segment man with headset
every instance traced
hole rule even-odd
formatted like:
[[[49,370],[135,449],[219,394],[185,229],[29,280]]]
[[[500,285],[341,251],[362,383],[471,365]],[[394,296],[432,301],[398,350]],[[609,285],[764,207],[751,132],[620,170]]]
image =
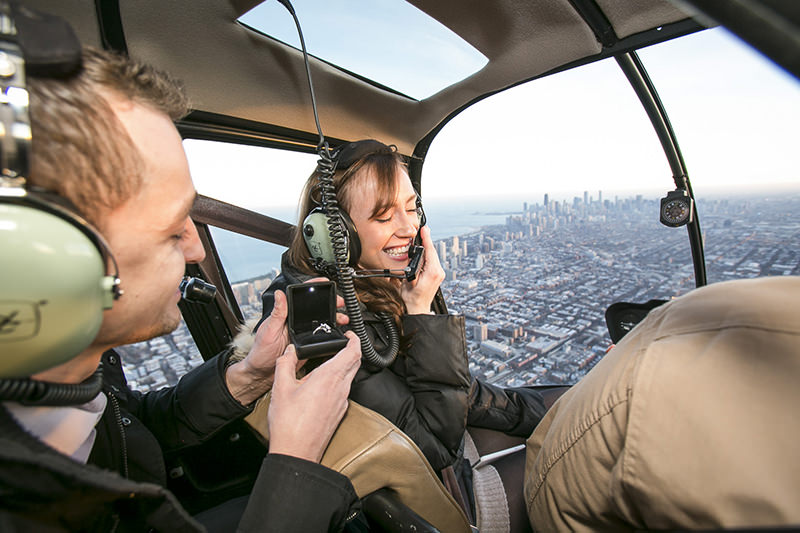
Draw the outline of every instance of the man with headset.
[[[128,389],[113,347],[148,339],[173,331],[180,321],[178,287],[186,264],[201,261],[205,255],[189,213],[196,196],[180,137],[172,121],[186,113],[186,100],[180,87],[165,74],[121,56],[90,50],[73,54],[74,66],[37,73],[40,48],[31,35],[60,36],[60,21],[0,2],[0,28],[17,27],[20,35],[1,35],[2,114],[3,126],[3,174],[0,183],[0,243],[3,249],[0,307],[0,530],[5,531],[198,531],[203,529],[165,488],[163,449],[200,443],[227,423],[250,412],[253,402],[272,388],[269,424],[271,443],[239,529],[266,531],[320,531],[341,529],[358,499],[348,478],[317,464],[346,408],[350,383],[360,363],[360,346],[352,333],[344,350],[300,381],[295,379],[296,355],[286,339],[286,298],[282,296],[246,358],[230,365],[223,353],[185,375],[175,387],[142,395]],[[14,135],[26,121],[27,96],[19,97],[26,89],[30,94],[30,135]],[[60,59],[75,40],[67,26]],[[35,59],[24,70],[22,50]],[[27,88],[20,73],[29,73]]]

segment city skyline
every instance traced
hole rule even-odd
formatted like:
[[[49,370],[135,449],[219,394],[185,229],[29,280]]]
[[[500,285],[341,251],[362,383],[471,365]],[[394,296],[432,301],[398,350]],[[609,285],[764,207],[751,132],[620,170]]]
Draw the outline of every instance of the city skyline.
[[[609,304],[620,300],[636,302],[676,297],[694,288],[693,269],[685,230],[662,227],[652,215],[657,212],[657,199],[630,197],[615,201],[595,192],[595,202],[585,203],[582,195],[556,210],[554,203],[519,202],[519,214],[505,216],[505,222],[434,242],[448,276],[442,287],[449,310],[464,314],[471,372],[504,386],[574,383],[601,359],[610,345],[604,313]],[[709,284],[743,277],[771,275],[800,275],[800,223],[795,214],[800,208],[800,194],[788,196],[706,199],[701,210]],[[146,359],[154,360],[131,375],[130,380],[143,388],[171,383],[185,370],[203,362],[184,324],[175,334],[124,349],[126,368]],[[260,294],[278,273],[277,265],[256,278],[232,284],[232,288],[245,317],[261,316]]]

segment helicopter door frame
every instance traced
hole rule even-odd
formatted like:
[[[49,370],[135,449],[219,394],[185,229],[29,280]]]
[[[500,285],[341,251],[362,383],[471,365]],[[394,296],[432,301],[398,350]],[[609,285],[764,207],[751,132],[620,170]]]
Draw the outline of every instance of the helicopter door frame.
[[[685,190],[694,201],[694,196],[685,163],[674,132],[665,109],[651,80],[644,66],[634,50],[614,57],[636,94],[649,118],[663,149],[672,173],[676,188]],[[691,250],[695,275],[695,286],[699,288],[707,284],[706,270],[704,252],[696,201],[692,202],[693,218],[686,224]]]

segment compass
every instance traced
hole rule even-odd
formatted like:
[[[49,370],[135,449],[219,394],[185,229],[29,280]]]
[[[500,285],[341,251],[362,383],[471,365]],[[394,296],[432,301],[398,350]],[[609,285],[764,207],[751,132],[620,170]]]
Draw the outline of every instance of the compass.
[[[693,215],[693,200],[684,189],[678,189],[667,193],[666,197],[661,199],[660,216],[661,223],[670,227],[680,227],[692,221]]]

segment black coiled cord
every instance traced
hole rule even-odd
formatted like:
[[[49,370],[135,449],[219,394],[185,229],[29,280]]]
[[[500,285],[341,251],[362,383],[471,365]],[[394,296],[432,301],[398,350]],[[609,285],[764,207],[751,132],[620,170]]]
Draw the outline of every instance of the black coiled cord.
[[[55,406],[78,405],[86,403],[92,400],[102,391],[102,363],[91,377],[79,384],[67,384],[39,381],[26,378],[6,378],[0,379],[0,400],[17,402],[24,405],[39,406]]]
[[[330,238],[336,261],[336,274],[338,286],[343,298],[350,321],[349,325],[359,338],[361,343],[362,357],[368,365],[376,369],[384,368],[393,363],[399,350],[399,337],[396,326],[390,315],[384,312],[377,313],[389,336],[389,347],[382,355],[376,351],[367,333],[353,281],[353,271],[348,262],[348,244],[346,240],[346,231],[342,223],[332,178],[336,167],[336,161],[331,155],[328,147],[325,143],[318,147],[319,158],[317,168],[319,177],[320,203],[325,214]]]
[[[389,336],[389,346],[384,354],[379,354],[375,349],[367,333],[353,281],[353,270],[348,263],[348,249],[345,230],[340,216],[333,183],[333,175],[336,168],[336,162],[325,139],[320,125],[307,51],[300,23],[290,0],[278,0],[291,14],[297,28],[303,54],[315,122],[319,135],[317,150],[319,157],[317,168],[319,174],[320,202],[326,217],[329,234],[336,261],[335,270],[338,286],[346,305],[347,314],[350,318],[350,326],[360,339],[363,358],[367,364],[375,369],[385,368],[394,362],[399,349],[399,337],[396,325],[389,314],[381,312],[377,313]],[[321,269],[325,265],[317,264],[314,268]]]

